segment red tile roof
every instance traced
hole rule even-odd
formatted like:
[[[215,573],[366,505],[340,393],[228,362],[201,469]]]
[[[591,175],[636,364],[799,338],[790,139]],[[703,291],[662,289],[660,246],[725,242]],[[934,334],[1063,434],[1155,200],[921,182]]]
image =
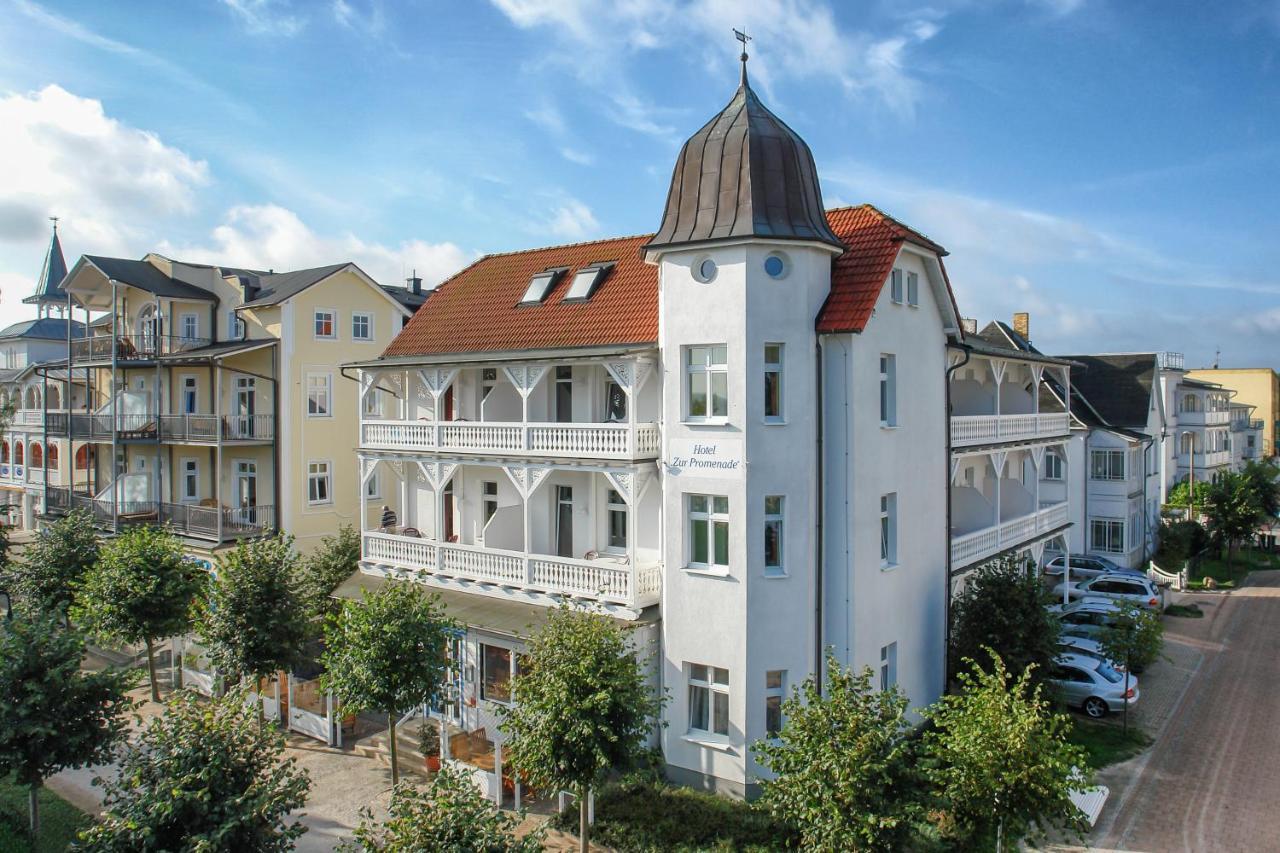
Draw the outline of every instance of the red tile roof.
[[[387,357],[657,343],[658,334],[658,268],[643,262],[641,249],[651,234],[484,256],[442,284],[382,354]],[[865,327],[904,240],[945,255],[945,249],[870,205],[827,210],[828,221],[849,250],[833,262],[831,291],[815,322],[818,333],[859,332]],[[608,261],[616,264],[588,301],[563,302],[574,273],[584,266]],[[519,305],[533,274],[554,268],[568,268],[539,305]]]

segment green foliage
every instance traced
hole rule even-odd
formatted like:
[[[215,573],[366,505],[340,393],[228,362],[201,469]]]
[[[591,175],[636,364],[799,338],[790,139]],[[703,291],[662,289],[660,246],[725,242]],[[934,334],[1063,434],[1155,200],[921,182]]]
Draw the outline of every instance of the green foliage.
[[[1117,611],[1111,625],[1105,626],[1097,638],[1101,649],[1108,659],[1124,664],[1132,671],[1145,669],[1160,657],[1163,643],[1163,625],[1158,613],[1130,604]]]
[[[1263,515],[1256,495],[1248,480],[1241,474],[1233,472],[1223,472],[1213,481],[1202,485],[1204,506],[1203,510],[1208,522],[1207,529],[1212,540],[1218,547],[1227,549],[1229,563],[1238,541],[1252,536]]]
[[[1126,730],[1110,724],[1088,722],[1082,719],[1075,719],[1069,737],[1070,742],[1082,748],[1085,752],[1089,766],[1096,770],[1127,760],[1135,756],[1151,744],[1152,739],[1137,728]]]
[[[999,833],[1005,850],[1013,850],[1021,837],[1039,838],[1049,826],[1079,833],[1084,830],[1082,814],[1069,800],[1069,791],[1088,786],[1090,773],[1085,752],[1068,741],[1071,723],[1065,716],[1054,712],[1027,670],[1013,677],[996,653],[988,651],[992,662],[990,671],[971,661],[959,675],[961,692],[945,696],[924,713],[933,727],[923,735],[926,758],[922,770],[942,804],[942,832],[968,850],[992,844]]]
[[[38,786],[50,775],[64,769],[106,762],[127,728],[124,715],[133,707],[125,692],[130,688],[130,674],[123,671],[83,672],[79,669],[85,646],[80,635],[62,626],[59,613],[16,613],[10,622],[0,621],[0,778],[11,774],[19,785]]]
[[[324,537],[318,547],[306,558],[297,564],[298,586],[309,613],[322,618],[337,611],[340,603],[330,597],[340,584],[357,571],[361,552],[361,540],[358,532],[349,525],[343,525],[335,536]]]
[[[541,830],[518,839],[515,834],[520,818],[501,811],[481,793],[472,780],[450,765],[444,765],[424,790],[405,783],[393,789],[388,818],[379,826],[368,809],[362,811],[362,822],[355,832],[355,841],[340,848],[345,853],[456,853],[537,853],[542,850]]]
[[[1159,535],[1159,549],[1154,559],[1157,564],[1167,571],[1173,572],[1182,568],[1183,564],[1193,556],[1202,552],[1208,545],[1208,537],[1203,527],[1194,520],[1182,520],[1164,524]]]
[[[1183,509],[1189,508],[1192,496],[1191,481],[1187,479],[1177,483],[1168,491],[1165,506]],[[1197,484],[1196,497],[1199,498],[1202,494],[1202,484]]]
[[[1253,495],[1254,501],[1263,515],[1273,518],[1280,514],[1280,466],[1272,459],[1247,461],[1241,473],[1247,487]]]
[[[592,831],[594,841],[607,848],[635,853],[693,853],[697,851],[768,851],[797,848],[798,840],[790,827],[774,820],[766,810],[742,801],[663,782],[654,774],[636,773],[602,787],[595,794],[595,822]],[[574,833],[578,827],[578,815],[572,810],[557,815],[553,826]]]
[[[240,690],[206,703],[184,690],[170,696],[164,715],[153,719],[122,759],[118,779],[105,782],[104,814],[97,824],[82,834],[79,849],[96,853],[131,853],[135,851],[187,851],[205,853],[236,853],[240,851],[288,851],[306,830],[299,821],[288,822],[289,813],[304,806],[311,783],[306,771],[298,768],[294,759],[280,760],[286,743],[276,726],[259,727],[254,709]]]
[[[77,510],[38,531],[32,541],[23,548],[20,560],[13,570],[14,592],[31,606],[42,609],[64,610],[71,604],[85,575],[97,562],[99,555],[99,541],[88,511]]]
[[[204,573],[185,559],[181,542],[172,534],[158,527],[138,526],[129,528],[103,545],[98,563],[86,574],[73,611],[73,618],[101,638],[127,643],[152,642],[156,639],[184,634],[191,624],[191,604],[204,583]]]
[[[205,600],[199,608],[197,629],[213,664],[222,675],[232,681],[267,677],[279,670],[288,670],[301,659],[303,646],[311,635],[310,621],[295,583],[295,572],[298,558],[293,550],[291,537],[276,536],[240,542],[232,551],[221,558],[216,578],[208,586]]]
[[[38,795],[41,826],[39,840],[32,846],[27,830],[28,789],[8,779],[0,778],[0,853],[64,853],[76,838],[78,833],[90,823],[89,816],[47,788],[41,788]]]
[[[358,601],[345,601],[339,612],[328,619],[325,631],[325,648],[320,662],[325,671],[320,680],[324,689],[334,691],[347,713],[378,709],[397,716],[431,701],[436,695],[447,669],[446,644],[455,626],[445,616],[437,596],[427,594],[421,587],[411,583],[391,583]]]
[[[1004,558],[985,563],[971,573],[961,594],[953,601],[950,669],[953,675],[960,672],[966,660],[975,661],[986,658],[986,649],[994,650],[1012,673],[1019,674],[1031,669],[1035,681],[1042,681],[1058,651],[1057,644],[1062,630],[1057,615],[1045,609],[1047,595],[1040,581],[1026,563],[1012,558]]]
[[[755,747],[760,762],[775,774],[775,779],[762,781],[763,795],[761,802],[776,818],[797,828],[804,848],[831,850],[862,850],[891,851],[901,849],[910,835],[912,820],[919,810],[913,796],[912,753],[907,696],[897,687],[887,691],[872,689],[872,671],[866,667],[859,674],[842,668],[834,658],[829,658],[824,691],[812,676],[782,705],[785,725],[776,741],[763,741]]]
[[[514,705],[502,709],[501,729],[508,737],[503,757],[537,789],[571,791],[581,796],[611,769],[625,769],[641,761],[661,704],[646,680],[643,663],[616,622],[600,614],[572,610],[564,605],[550,612],[548,620],[528,641],[528,652],[513,682]]]

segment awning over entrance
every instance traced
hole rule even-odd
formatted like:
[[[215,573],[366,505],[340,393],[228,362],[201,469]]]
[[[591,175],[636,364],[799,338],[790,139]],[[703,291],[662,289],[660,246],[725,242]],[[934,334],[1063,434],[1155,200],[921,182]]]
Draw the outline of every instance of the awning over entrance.
[[[428,590],[438,595],[447,615],[464,625],[518,638],[528,637],[546,622],[550,608],[536,605],[504,601],[487,596],[429,588]],[[341,584],[332,594],[332,598],[359,600],[365,592],[373,592],[390,583],[405,583],[411,581],[398,581],[358,571]],[[631,627],[656,621],[658,608],[652,607],[638,620],[615,619],[623,627]]]

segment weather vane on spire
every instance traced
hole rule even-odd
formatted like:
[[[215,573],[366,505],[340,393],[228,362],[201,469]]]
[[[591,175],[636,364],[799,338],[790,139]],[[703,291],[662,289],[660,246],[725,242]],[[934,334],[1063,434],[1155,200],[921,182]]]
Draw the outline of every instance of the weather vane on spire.
[[[742,43],[742,50],[740,58],[742,64],[741,73],[741,83],[745,86],[747,81],[746,70],[746,65],[748,58],[748,54],[746,49],[748,41],[753,40],[745,31],[732,28],[736,39]]]
[[[60,217],[56,216],[52,216],[48,218],[53,224],[53,229],[56,234],[57,228]]]

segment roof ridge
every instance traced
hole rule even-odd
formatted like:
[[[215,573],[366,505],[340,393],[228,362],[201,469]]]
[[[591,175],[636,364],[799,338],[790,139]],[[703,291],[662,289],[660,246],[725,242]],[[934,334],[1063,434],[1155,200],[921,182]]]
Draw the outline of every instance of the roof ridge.
[[[643,233],[600,238],[576,242],[535,247],[498,252],[492,252],[486,253],[477,258],[474,263],[490,258],[534,253],[543,251],[567,249],[593,245],[608,242],[614,242],[647,238],[652,237],[656,232]]]

